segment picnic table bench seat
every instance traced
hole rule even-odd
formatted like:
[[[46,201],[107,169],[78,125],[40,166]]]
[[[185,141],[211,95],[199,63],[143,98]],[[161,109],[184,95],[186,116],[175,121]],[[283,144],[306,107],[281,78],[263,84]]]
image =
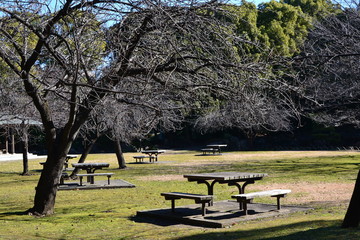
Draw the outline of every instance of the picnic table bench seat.
[[[184,198],[185,199],[191,199],[195,200],[195,203],[201,203],[202,215],[203,216],[207,215],[206,214],[206,203],[208,203],[212,201],[213,200],[213,196],[211,195],[205,195],[188,193],[176,192],[168,192],[166,193],[161,193],[161,195],[165,197],[165,200],[171,200],[171,206],[172,212],[175,212],[175,200]]]
[[[241,194],[233,195],[232,198],[235,198],[239,202],[240,210],[244,209],[243,210],[246,216],[247,214],[247,203],[250,203],[256,197],[262,197],[267,196],[276,197],[277,199],[277,209],[279,210],[281,209],[280,202],[280,198],[285,197],[289,192],[290,194],[291,190],[285,189],[275,189],[273,190],[272,190],[256,192]]]
[[[110,179],[113,174],[114,176],[114,173],[86,173],[82,174],[76,174],[76,176],[80,178],[80,184],[82,187],[83,180],[82,182],[83,177],[89,177],[90,181],[90,184],[94,184],[94,176],[107,176],[108,180],[108,185],[110,185]]]
[[[211,154],[215,154],[218,150],[213,148],[204,148],[200,150],[204,153],[202,154],[205,155],[208,153]]]

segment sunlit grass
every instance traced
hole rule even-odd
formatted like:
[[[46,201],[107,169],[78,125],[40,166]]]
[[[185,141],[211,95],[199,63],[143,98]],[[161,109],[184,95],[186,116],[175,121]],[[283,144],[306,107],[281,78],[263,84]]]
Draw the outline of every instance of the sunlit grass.
[[[21,214],[32,206],[35,189],[41,170],[40,160],[30,160],[29,166],[32,176],[20,176],[22,169],[22,161],[0,162],[0,239],[360,239],[360,232],[350,229],[343,229],[339,227],[344,216],[348,201],[337,202],[325,201],[300,203],[316,208],[306,213],[297,213],[281,217],[240,223],[227,229],[214,229],[195,227],[184,225],[172,225],[164,226],[140,221],[136,216],[136,211],[141,210],[169,207],[170,203],[159,196],[162,191],[180,191],[198,193],[205,193],[205,185],[188,182],[181,175],[188,173],[223,171],[239,171],[266,172],[270,176],[248,188],[252,191],[273,185],[281,186],[287,184],[307,183],[316,186],[335,183],[346,184],[354,184],[360,161],[360,153],[354,152],[327,151],[317,152],[227,152],[220,156],[197,156],[200,152],[183,151],[169,152],[159,155],[159,162],[155,164],[134,164],[133,156],[139,153],[126,153],[125,158],[128,163],[126,170],[119,170],[115,154],[91,154],[86,161],[110,163],[110,169],[104,170],[114,172],[114,179],[122,179],[135,184],[137,188],[123,189],[80,191],[59,191],[56,204],[56,212],[52,217],[36,218]],[[236,190],[226,185],[216,185],[216,200],[227,199]],[[295,204],[309,193],[294,190],[285,200],[286,204]],[[193,202],[188,200],[179,200],[179,205]],[[343,189],[334,189],[335,192]],[[76,159],[69,162],[74,163]]]

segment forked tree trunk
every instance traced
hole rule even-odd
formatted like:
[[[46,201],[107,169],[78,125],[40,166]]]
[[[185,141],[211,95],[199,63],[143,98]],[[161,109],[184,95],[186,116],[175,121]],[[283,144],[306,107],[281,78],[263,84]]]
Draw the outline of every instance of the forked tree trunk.
[[[354,227],[358,227],[360,222],[360,170],[359,170],[356,181],[353,193],[350,202],[347,212],[343,221],[342,226],[344,228]]]
[[[124,169],[128,166],[126,166],[125,158],[124,158],[121,146],[121,143],[119,139],[117,138],[114,142],[115,146],[115,150],[119,166],[119,169]]]

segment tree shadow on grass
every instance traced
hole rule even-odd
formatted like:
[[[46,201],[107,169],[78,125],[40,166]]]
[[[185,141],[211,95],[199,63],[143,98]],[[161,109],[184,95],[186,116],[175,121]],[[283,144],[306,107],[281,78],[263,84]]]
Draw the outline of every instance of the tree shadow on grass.
[[[340,228],[341,222],[339,221],[311,221],[307,222],[302,222],[274,227],[250,230],[222,231],[210,232],[184,237],[177,238],[177,240],[213,240],[224,239],[229,240],[252,239],[256,240],[260,239],[267,240],[335,240],[351,240],[360,239],[360,233],[359,228],[351,229],[346,229]],[[277,237],[271,237],[278,232]]]
[[[2,217],[11,216],[23,216],[28,215],[28,211],[15,211],[11,212],[0,212],[0,220]]]

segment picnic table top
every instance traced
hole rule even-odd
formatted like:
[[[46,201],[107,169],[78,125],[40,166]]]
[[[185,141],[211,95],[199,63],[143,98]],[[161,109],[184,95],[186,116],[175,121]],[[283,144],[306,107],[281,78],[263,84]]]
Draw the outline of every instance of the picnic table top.
[[[267,176],[267,174],[265,173],[260,173],[240,172],[215,172],[211,173],[207,173],[191,174],[187,174],[183,176],[186,178],[196,180],[218,180],[222,181],[235,180],[245,180],[250,179],[261,178]]]
[[[216,148],[223,147],[227,147],[227,144],[209,144],[205,146],[210,147],[218,147]]]
[[[164,150],[143,150],[140,152],[145,153],[163,153],[166,151]]]
[[[78,168],[91,168],[95,167],[98,168],[105,167],[109,167],[109,163],[73,163],[72,166]]]

